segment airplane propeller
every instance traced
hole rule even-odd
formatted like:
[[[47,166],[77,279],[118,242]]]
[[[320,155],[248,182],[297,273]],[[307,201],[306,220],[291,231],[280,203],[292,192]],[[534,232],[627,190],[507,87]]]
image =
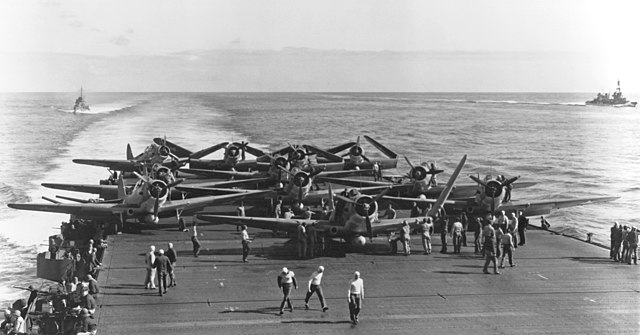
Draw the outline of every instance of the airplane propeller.
[[[167,146],[166,141],[166,134],[162,140],[162,144],[161,144],[159,149],[158,152],[162,157],[168,157],[171,155],[171,151],[169,147]]]
[[[434,176],[435,175],[444,172],[444,170],[438,169],[436,168],[435,163],[431,163],[428,170],[426,169],[424,165],[420,165],[416,166],[408,159],[406,155],[404,157],[406,161],[409,165],[411,169],[408,175],[409,177],[419,181],[426,179],[427,176],[430,175]]]
[[[493,179],[486,182],[482,180],[478,177],[472,175],[468,176],[477,183],[484,186],[484,191],[486,196],[492,198],[491,205],[491,213],[495,213],[495,199],[501,195],[504,187],[507,187],[521,177],[519,176],[513,177],[509,179],[501,181]]]
[[[364,155],[364,150],[360,144],[359,145],[360,137],[359,135],[355,144],[349,148],[348,152],[341,157],[343,157],[349,155],[357,157],[361,157],[366,161],[370,163],[372,162]]]

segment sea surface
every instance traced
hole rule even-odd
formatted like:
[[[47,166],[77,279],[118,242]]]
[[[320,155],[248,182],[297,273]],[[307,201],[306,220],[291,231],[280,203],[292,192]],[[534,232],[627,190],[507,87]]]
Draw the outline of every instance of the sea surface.
[[[548,216],[552,229],[583,238],[590,232],[596,242],[609,243],[609,229],[614,221],[639,227],[637,205],[640,201],[640,109],[584,106],[584,101],[592,98],[591,94],[484,93],[87,93],[85,97],[92,111],[74,115],[71,108],[76,97],[73,93],[1,93],[0,98],[0,255],[0,308],[26,295],[12,286],[42,285],[46,282],[35,277],[36,253],[47,249],[47,237],[58,232],[61,221],[68,219],[66,215],[12,210],[5,206],[10,202],[45,202],[40,197],[64,194],[79,197],[88,196],[44,189],[39,183],[96,183],[109,175],[105,168],[73,164],[72,158],[101,158],[124,159],[128,142],[136,154],[142,152],[154,137],[163,137],[194,151],[225,141],[247,141],[260,149],[275,150],[287,145],[309,143],[323,148],[355,140],[358,135],[368,135],[416,163],[433,161],[446,172],[438,180],[445,181],[463,154],[468,154],[467,163],[457,183],[471,184],[469,174],[519,176],[520,180],[538,182],[534,187],[514,190],[513,200],[541,200],[599,196],[621,196],[619,200],[610,203],[559,210]],[[363,141],[367,157],[383,157],[371,146]],[[408,165],[401,159],[398,170],[408,172]],[[535,225],[539,218],[530,218]]]

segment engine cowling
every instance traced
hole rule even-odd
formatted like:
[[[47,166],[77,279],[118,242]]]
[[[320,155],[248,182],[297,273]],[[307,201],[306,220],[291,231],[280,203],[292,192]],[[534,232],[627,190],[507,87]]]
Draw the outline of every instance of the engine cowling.
[[[154,198],[159,199],[165,198],[167,196],[168,192],[168,187],[166,183],[160,180],[153,180],[150,185],[149,188],[149,195]]]
[[[310,178],[308,174],[304,172],[296,172],[293,178],[293,182],[296,187],[302,188],[308,186],[310,182]]]
[[[411,177],[416,180],[419,181],[426,179],[428,172],[426,168],[422,166],[415,166],[411,171]]]
[[[163,157],[165,158],[169,156],[171,152],[171,151],[169,147],[165,145],[162,145],[158,150],[158,154]]]
[[[368,217],[372,215],[378,211],[378,206],[376,201],[372,197],[367,195],[364,195],[355,200],[357,204],[355,209],[359,216]]]
[[[499,181],[495,180],[491,180],[486,183],[487,186],[484,187],[484,192],[487,197],[492,198],[497,198],[501,196],[503,187],[501,183]]]
[[[238,157],[240,153],[240,149],[237,147],[233,145],[231,145],[227,150],[227,155],[230,157]]]
[[[350,155],[355,156],[360,156],[364,154],[364,152],[363,148],[357,145],[353,146],[349,149],[349,151]]]

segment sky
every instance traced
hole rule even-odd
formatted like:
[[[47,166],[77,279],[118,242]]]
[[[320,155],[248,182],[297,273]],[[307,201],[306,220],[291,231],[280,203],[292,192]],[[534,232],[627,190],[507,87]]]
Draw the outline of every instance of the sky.
[[[2,0],[0,6],[0,91],[76,91],[81,84],[89,91],[369,91],[466,92],[590,92],[612,90],[619,78],[625,92],[640,92],[640,47],[638,43],[640,1],[556,1],[458,0],[444,1],[360,0],[265,0],[191,1],[143,0],[137,1],[107,0]]]

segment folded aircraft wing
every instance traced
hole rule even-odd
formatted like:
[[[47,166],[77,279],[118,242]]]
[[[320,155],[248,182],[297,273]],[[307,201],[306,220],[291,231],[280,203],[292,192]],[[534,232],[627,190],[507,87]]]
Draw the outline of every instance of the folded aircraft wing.
[[[115,171],[132,172],[136,170],[138,163],[128,160],[120,160],[98,159],[73,159],[72,161],[75,163],[80,164],[96,166],[105,167]]]
[[[507,204],[500,205],[496,210],[503,210],[506,212],[510,212],[523,211],[523,215],[528,216],[532,216],[545,215],[549,214],[551,210],[577,206],[614,201],[621,197],[596,197],[594,198],[588,198],[559,200],[539,201],[528,202],[522,201],[511,202]]]

